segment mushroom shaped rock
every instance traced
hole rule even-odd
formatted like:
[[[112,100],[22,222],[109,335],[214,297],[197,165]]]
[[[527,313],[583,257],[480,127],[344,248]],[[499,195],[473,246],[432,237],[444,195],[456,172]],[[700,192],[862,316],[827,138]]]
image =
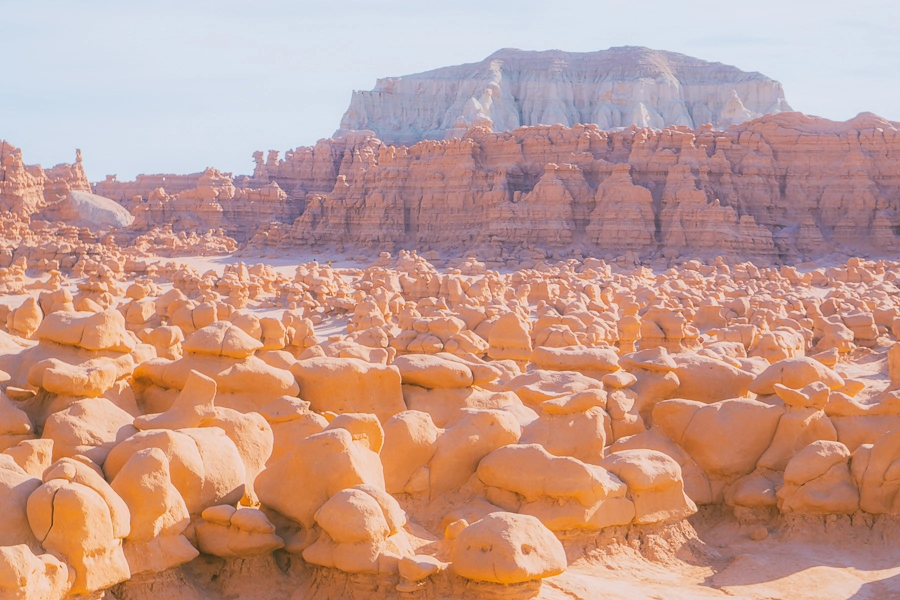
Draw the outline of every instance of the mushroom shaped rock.
[[[731,398],[747,396],[749,383],[755,378],[752,373],[740,369],[724,361],[693,353],[681,353],[670,356],[676,366],[673,372],[678,378],[680,384],[671,394],[680,398],[710,403]]]
[[[131,352],[136,344],[134,338],[127,332],[124,315],[117,310],[108,310],[97,313],[85,312],[56,312],[46,316],[34,335],[40,340],[97,351]]]
[[[246,358],[263,348],[263,344],[258,340],[245,333],[241,328],[228,321],[219,321],[200,329],[188,336],[182,344],[182,348],[185,352],[234,358]]]
[[[52,463],[52,455],[53,441],[50,439],[28,439],[20,442],[15,446],[5,449],[2,454],[12,457],[15,463],[27,473],[33,477],[41,478],[46,470]]]
[[[489,357],[496,360],[509,359],[521,361],[526,361],[530,359],[533,349],[528,324],[522,321],[518,315],[513,312],[509,312],[500,316],[493,324],[488,335],[489,348],[488,353]]]
[[[408,587],[409,591],[413,591],[419,587],[419,582],[445,570],[450,566],[450,563],[441,561],[434,557],[429,555],[416,555],[412,556],[405,556],[400,559],[398,569],[402,581],[398,586],[398,591],[405,591],[401,586]]]
[[[479,409],[504,409],[508,407],[524,407],[522,401],[512,392],[494,392],[475,387],[459,388],[429,389],[411,385],[404,385],[402,389],[404,400],[409,409],[428,413],[438,427],[443,427],[459,418],[461,410],[466,408]]]
[[[255,488],[262,504],[310,529],[315,523],[315,513],[326,501],[340,490],[363,484],[368,484],[384,489],[384,475],[380,463],[376,464],[365,453],[371,451],[354,442],[352,434],[347,429],[337,428],[312,435],[296,442],[295,446],[280,459],[270,464],[256,479]]]
[[[154,347],[158,357],[173,360],[181,358],[183,354],[182,342],[185,340],[184,334],[180,327],[174,326],[161,326],[148,331],[145,334],[141,334],[142,341]]]
[[[697,508],[693,501],[685,495],[681,467],[676,460],[662,452],[646,449],[616,451],[600,461],[599,465],[611,472],[628,485],[628,496],[634,504],[635,515],[633,522],[637,524],[678,521],[695,513]]]
[[[602,467],[584,463],[574,458],[553,456],[537,444],[512,444],[493,451],[480,462],[477,473],[482,483],[491,488],[513,492],[525,499],[517,508],[517,512],[534,516],[552,531],[580,529],[601,529],[605,527],[632,523],[635,514],[633,502],[626,497],[627,487],[620,479]]]
[[[623,369],[630,371],[637,369],[641,369],[650,371],[667,372],[672,371],[677,368],[677,364],[672,358],[668,351],[663,347],[654,347],[656,348],[647,349],[625,355],[619,361],[619,366]]]
[[[543,413],[539,417],[522,429],[521,444],[539,444],[554,456],[570,456],[589,463],[595,463],[602,459],[608,438],[612,437],[611,418],[600,406],[588,406],[582,410],[575,410],[572,405],[577,401],[568,403],[572,412],[561,412],[561,405],[556,403],[563,398],[542,402]],[[564,398],[585,398],[586,402],[594,399],[594,392],[602,394],[605,400],[606,393],[601,390],[590,390]]]
[[[514,392],[526,406],[537,409],[541,402],[591,389],[602,389],[602,383],[598,380],[576,372],[535,370],[520,375],[507,382],[504,386],[503,390]]]
[[[787,327],[779,327],[774,330],[762,333],[753,344],[749,353],[749,357],[761,357],[771,364],[787,358],[804,356],[806,347],[806,340],[800,331]]]
[[[190,514],[182,496],[172,483],[169,461],[162,449],[153,447],[138,451],[132,455],[118,472],[109,486],[123,499],[130,513],[130,532],[125,538],[123,547],[132,575],[145,572],[161,572],[192,560],[199,554],[183,534],[190,522]]]
[[[872,444],[863,444],[852,454],[851,465],[851,473],[860,493],[860,508],[867,513],[894,515],[900,514],[900,478],[896,477],[900,460],[900,427],[883,434]]]
[[[553,348],[540,346],[534,349],[530,359],[539,369],[554,371],[573,371],[593,377],[599,378],[619,369],[618,358],[615,349],[602,347],[589,348],[573,346],[569,347]]]
[[[303,557],[308,562],[352,573],[373,573],[395,571],[399,568],[398,561],[403,556],[412,556],[412,550],[404,536],[403,528],[407,521],[406,515],[397,502],[388,493],[372,486],[360,485],[337,492],[316,512],[315,520],[323,532],[315,542],[303,551]]]
[[[822,409],[827,403],[830,391],[824,383],[816,381],[800,390],[794,390],[778,384],[774,386],[778,395],[785,403],[785,412],[779,421],[772,443],[757,463],[757,467],[782,472],[795,454],[812,443],[820,440],[837,442],[838,434],[832,422]]]
[[[10,332],[18,332],[24,337],[28,338],[32,337],[42,322],[43,316],[38,300],[33,297],[28,297],[18,308],[9,313],[7,320]]]
[[[473,380],[472,385],[479,386],[488,385],[504,376],[504,371],[497,366],[489,362],[484,361],[472,354],[466,354],[459,356],[446,352],[442,352],[433,356],[461,364],[468,368],[472,372]]]
[[[47,483],[56,480],[68,481],[88,487],[101,496],[108,507],[114,534],[118,537],[127,536],[130,530],[130,513],[126,503],[109,485],[96,465],[80,459],[64,458],[53,463],[43,474],[43,483]]]
[[[235,504],[243,497],[247,476],[241,456],[235,445],[222,429],[215,427],[175,430],[152,430],[140,432],[119,444],[111,451],[104,465],[104,471],[108,479],[113,480],[133,454],[147,448],[160,448],[169,460],[171,481],[184,500],[190,514],[197,515],[210,506],[221,504]]]
[[[638,398],[636,394],[628,389],[612,389],[607,396],[606,410],[611,420],[610,429],[607,433],[607,441],[618,440],[625,437],[641,433],[647,429],[643,418],[639,411],[637,402]]]
[[[256,412],[243,413],[227,408],[216,408],[213,416],[203,420],[200,427],[221,429],[233,443],[243,462],[246,475],[246,481],[242,503],[246,505],[253,505],[259,502],[254,490],[254,483],[256,478],[264,469],[272,453],[274,446],[274,435],[271,427],[263,416]]]
[[[650,422],[653,409],[657,402],[670,398],[681,382],[675,372],[677,365],[664,347],[660,346],[655,348],[643,350],[620,357],[619,366],[635,376],[636,381],[627,388],[636,395],[635,407],[645,422]]]
[[[374,415],[367,413],[344,413],[333,418],[325,430],[331,430],[339,428],[344,429],[350,432],[355,443],[377,455],[381,451],[384,441],[384,431],[382,425]]]
[[[259,412],[269,424],[273,435],[273,446],[271,454],[267,462],[271,463],[279,459],[292,449],[295,443],[300,440],[323,431],[328,425],[328,421],[322,416],[310,409],[310,403],[295,397],[283,396],[261,408]]]
[[[786,406],[801,408],[810,408],[818,410],[824,409],[828,402],[830,390],[824,382],[819,381],[815,381],[800,389],[793,389],[778,383],[773,386],[775,392],[784,402]]]
[[[204,470],[203,485],[204,508],[212,505],[236,502],[245,496],[248,477],[242,456],[236,445],[228,436],[224,430],[218,427],[202,427],[178,430],[193,440],[200,454]]]
[[[813,351],[818,352],[826,351],[832,349],[837,350],[840,354],[845,354],[853,350],[856,346],[854,343],[854,331],[845,325],[840,315],[833,315],[829,317],[821,317],[816,319],[814,324],[816,331],[820,333],[821,337],[813,349]]]
[[[15,446],[25,440],[33,439],[35,436],[33,424],[27,414],[12,403],[13,402],[0,390],[0,452]]]
[[[680,445],[710,477],[729,482],[753,471],[759,459],[771,444],[779,421],[784,413],[783,408],[748,399],[732,399],[707,405],[699,402],[684,400],[669,400],[658,403],[653,410],[654,425],[658,424],[669,439]]]
[[[300,389],[290,371],[272,366],[261,359],[252,355],[242,358],[221,355],[189,353],[182,358],[174,361],[158,358],[145,361],[134,369],[134,378],[137,384],[136,389],[148,412],[162,413],[172,406],[178,394],[186,386],[192,371],[196,371],[214,380],[217,387],[215,401],[217,407],[229,408],[243,412],[253,412],[284,395],[296,396]]]
[[[354,358],[338,358],[320,357],[299,361],[290,368],[299,385],[299,396],[309,402],[312,408],[318,412],[364,412],[373,413],[383,422],[399,412],[406,410],[401,387],[401,375],[396,367],[368,363]]]
[[[504,584],[515,584],[557,575],[565,571],[567,567],[566,554],[561,542],[535,517],[510,513],[492,513],[462,530],[454,541],[451,553],[451,570],[466,579]]]
[[[701,469],[685,450],[667,437],[660,427],[654,427],[646,431],[617,441],[608,448],[612,454],[623,450],[655,450],[673,458],[680,465],[685,492],[696,504],[709,504],[713,502],[712,492],[708,475]],[[774,503],[774,489],[773,491],[773,505]]]
[[[31,385],[42,388],[54,394],[77,397],[86,397],[95,398],[104,395],[115,383],[119,376],[119,367],[113,359],[102,357],[85,361],[76,365],[72,365],[54,358],[45,359],[32,365],[28,373],[28,381]]]
[[[851,514],[859,510],[860,493],[850,471],[850,452],[841,442],[821,440],[811,443],[793,456],[784,471],[784,485],[777,492],[779,510],[786,513],[815,514]]]

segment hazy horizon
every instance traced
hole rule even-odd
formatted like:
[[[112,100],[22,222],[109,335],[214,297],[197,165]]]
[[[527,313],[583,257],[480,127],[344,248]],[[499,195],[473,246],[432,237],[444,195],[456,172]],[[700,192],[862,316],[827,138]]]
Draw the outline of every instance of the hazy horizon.
[[[350,0],[339,3],[231,0],[163,0],[152,3],[123,3],[112,0],[0,0],[0,49],[7,58],[0,104],[0,138],[22,148],[26,163],[47,166],[74,160],[75,148],[82,148],[86,172],[93,182],[111,173],[126,181],[139,173],[190,173],[210,166],[234,173],[252,172],[252,152],[312,145],[336,131],[354,90],[371,89],[378,78],[411,74],[449,65],[477,62],[501,48],[587,52],[618,46],[646,46],[757,71],[782,83],[788,101],[796,111],[842,121],[866,111],[900,122],[899,52],[892,31],[900,6],[884,0],[862,0],[852,9],[842,2],[759,0],[751,10],[734,10],[714,1],[616,3],[561,0],[552,3],[504,0],[484,5],[471,1],[421,3],[404,0],[373,2]]]

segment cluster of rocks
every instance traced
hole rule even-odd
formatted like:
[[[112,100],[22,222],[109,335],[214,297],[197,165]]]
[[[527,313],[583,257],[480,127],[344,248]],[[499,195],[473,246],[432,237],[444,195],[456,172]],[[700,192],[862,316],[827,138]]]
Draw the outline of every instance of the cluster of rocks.
[[[900,305],[897,301],[900,262],[853,259],[841,266],[808,270],[694,261],[663,271],[612,265],[598,259],[547,263],[509,273],[495,272],[473,257],[440,271],[417,253],[402,253],[357,270],[303,263],[290,279],[266,265],[229,265],[221,274],[175,265],[148,265],[137,275],[106,267],[73,284],[56,270],[53,284],[0,315],[0,502],[0,593],[26,599],[62,598],[107,590],[128,596],[129,586],[207,556],[239,561],[291,556],[321,573],[377,576],[391,585],[379,592],[389,596],[470,581],[486,585],[525,585],[558,575],[585,556],[564,541],[650,527],[679,527],[702,506],[727,506],[740,519],[762,523],[753,534],[763,538],[781,515],[897,515],[900,498],[892,466],[900,457]]]

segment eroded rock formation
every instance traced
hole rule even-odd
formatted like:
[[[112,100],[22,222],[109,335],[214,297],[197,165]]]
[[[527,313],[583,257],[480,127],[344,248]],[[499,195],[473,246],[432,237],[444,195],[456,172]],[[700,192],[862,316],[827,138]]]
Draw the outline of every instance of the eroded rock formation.
[[[370,130],[387,143],[410,145],[424,139],[442,139],[462,136],[473,126],[489,127],[498,132],[515,130],[521,126],[595,124],[605,130],[635,126],[661,129],[669,125],[694,127],[709,123],[721,129],[764,115],[790,110],[780,84],[759,73],[748,73],[720,63],[711,63],[680,54],[639,47],[620,47],[596,52],[576,53],[553,50],[540,52],[502,49],[478,63],[446,67],[424,73],[380,79],[372,91],[355,91],[338,131]]]
[[[456,252],[477,249],[484,258],[514,264],[527,252],[563,256],[620,256],[629,251],[644,259],[723,255],[785,264],[838,252],[888,254],[900,247],[896,231],[900,228],[900,126],[867,113],[842,124],[795,113],[779,113],[717,131],[710,127],[633,128],[609,133],[591,125],[525,127],[499,134],[475,127],[460,138],[395,147],[365,132],[351,132],[285,153],[256,153],[253,177],[235,177],[212,168],[195,176],[141,176],[134,182],[101,182],[93,188],[117,200],[135,219],[117,234],[143,247],[169,254],[186,247],[203,248],[205,252],[230,251],[240,242],[259,249],[320,247],[392,250],[402,246]],[[46,171],[24,165],[19,151],[5,143],[2,206],[23,218],[72,221],[99,227],[128,222],[128,215],[106,210],[108,217],[88,223],[97,201],[78,209],[78,195],[87,185],[80,162]],[[176,180],[175,193],[157,184]]]
[[[219,593],[218,578],[251,594],[287,599],[300,588],[317,597],[403,598],[410,593],[443,597],[552,598],[561,591],[591,596],[646,561],[692,577],[691,592],[719,594],[707,577],[737,572],[769,573],[747,559],[773,550],[705,550],[705,526],[735,545],[824,527],[875,542],[900,514],[900,491],[893,473],[900,456],[900,347],[899,262],[852,259],[838,266],[805,270],[692,260],[658,271],[590,258],[541,264],[500,274],[472,256],[441,271],[416,253],[401,252],[360,269],[301,263],[291,276],[264,265],[233,264],[204,272],[169,263],[144,268],[102,269],[74,282],[57,271],[51,285],[31,287],[34,277],[21,270],[25,300],[0,311],[0,544],[0,597],[71,599],[108,590],[118,598]],[[650,203],[619,166],[598,194],[604,202]],[[571,170],[555,169],[536,188],[538,198],[564,198]],[[699,194],[696,186],[682,184],[686,170],[672,169],[674,196]],[[767,597],[745,582],[713,597]],[[604,552],[616,557],[601,580],[590,573]],[[824,597],[846,598],[817,583],[810,590]]]
[[[510,249],[535,246],[546,250],[579,248],[584,254],[636,252],[694,256],[711,252],[787,262],[843,249],[887,253],[898,247],[894,228],[900,226],[900,129],[896,124],[865,114],[843,124],[793,113],[781,113],[718,131],[709,127],[609,132],[585,125],[527,127],[500,134],[473,128],[461,139],[421,142],[410,147],[393,147],[359,133],[349,134],[259,166],[254,180],[278,182],[283,189],[306,189],[305,210],[293,224],[274,224],[263,228],[253,243],[261,246],[362,245],[373,247],[411,246],[441,249],[483,248],[485,256],[507,257]],[[328,173],[334,173],[334,186],[326,191]]]

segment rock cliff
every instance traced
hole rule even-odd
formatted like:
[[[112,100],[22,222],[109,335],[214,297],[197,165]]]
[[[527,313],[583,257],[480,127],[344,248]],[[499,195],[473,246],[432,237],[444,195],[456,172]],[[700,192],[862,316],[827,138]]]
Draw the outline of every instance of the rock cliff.
[[[372,91],[355,91],[338,131],[370,130],[388,144],[410,144],[426,139],[444,139],[462,136],[472,126],[492,127],[494,131],[509,131],[522,126],[594,124],[607,131],[632,125],[661,129],[670,125],[694,127],[709,123],[720,129],[767,114],[791,110],[785,99],[781,84],[759,73],[749,73],[721,63],[711,63],[680,54],[639,47],[620,47],[594,52],[500,50],[479,63],[451,66],[413,75],[380,79]]]
[[[80,149],[76,151],[76,161],[72,164],[61,164],[44,171],[40,165],[26,165],[23,160],[22,151],[8,142],[0,139],[0,211],[7,211],[22,216],[28,216],[52,203],[61,201],[72,191],[86,192],[90,193],[92,189],[83,169]]]
[[[69,226],[80,227],[97,230],[126,227],[134,220],[125,208],[109,199],[92,193],[92,188],[84,172],[80,150],[76,150],[76,160],[73,164],[64,163],[45,170],[39,165],[25,165],[21,150],[0,139],[0,211],[6,211],[21,219],[32,217],[43,221],[62,222]]]
[[[718,131],[711,127],[632,128],[609,133],[593,125],[525,127],[499,134],[475,127],[462,138],[394,147],[364,133],[347,134],[297,150],[259,165],[250,185],[276,183],[284,190],[305,190],[303,212],[292,225],[284,223],[264,227],[255,240],[258,245],[287,246],[319,244],[450,249],[493,247],[498,255],[516,247],[581,248],[586,252],[621,254],[628,250],[691,255],[715,253],[788,261],[844,250],[889,252],[897,248],[896,228],[900,227],[900,126],[866,113],[843,124],[796,113],[780,113]]]
[[[281,154],[256,152],[254,175],[237,177],[211,169],[196,177],[194,187],[176,192],[155,185],[161,181],[187,181],[168,175],[115,183],[131,195],[126,201],[107,180],[93,188],[117,199],[134,214],[137,232],[170,225],[176,232],[220,229],[257,247],[358,246],[390,250],[400,247],[457,251],[477,248],[488,256],[502,259],[516,250],[538,248],[549,252],[621,255],[628,251],[662,256],[717,254],[785,262],[822,256],[835,251],[889,253],[900,247],[900,125],[866,113],[846,122],[834,122],[797,113],[769,115],[719,131],[708,125],[697,127],[636,128],[607,132],[594,125],[522,127],[506,133],[473,127],[463,137],[403,146],[388,145],[369,132],[350,132]],[[36,185],[21,167],[14,177],[7,176],[6,189],[15,189],[18,204],[27,204]]]

